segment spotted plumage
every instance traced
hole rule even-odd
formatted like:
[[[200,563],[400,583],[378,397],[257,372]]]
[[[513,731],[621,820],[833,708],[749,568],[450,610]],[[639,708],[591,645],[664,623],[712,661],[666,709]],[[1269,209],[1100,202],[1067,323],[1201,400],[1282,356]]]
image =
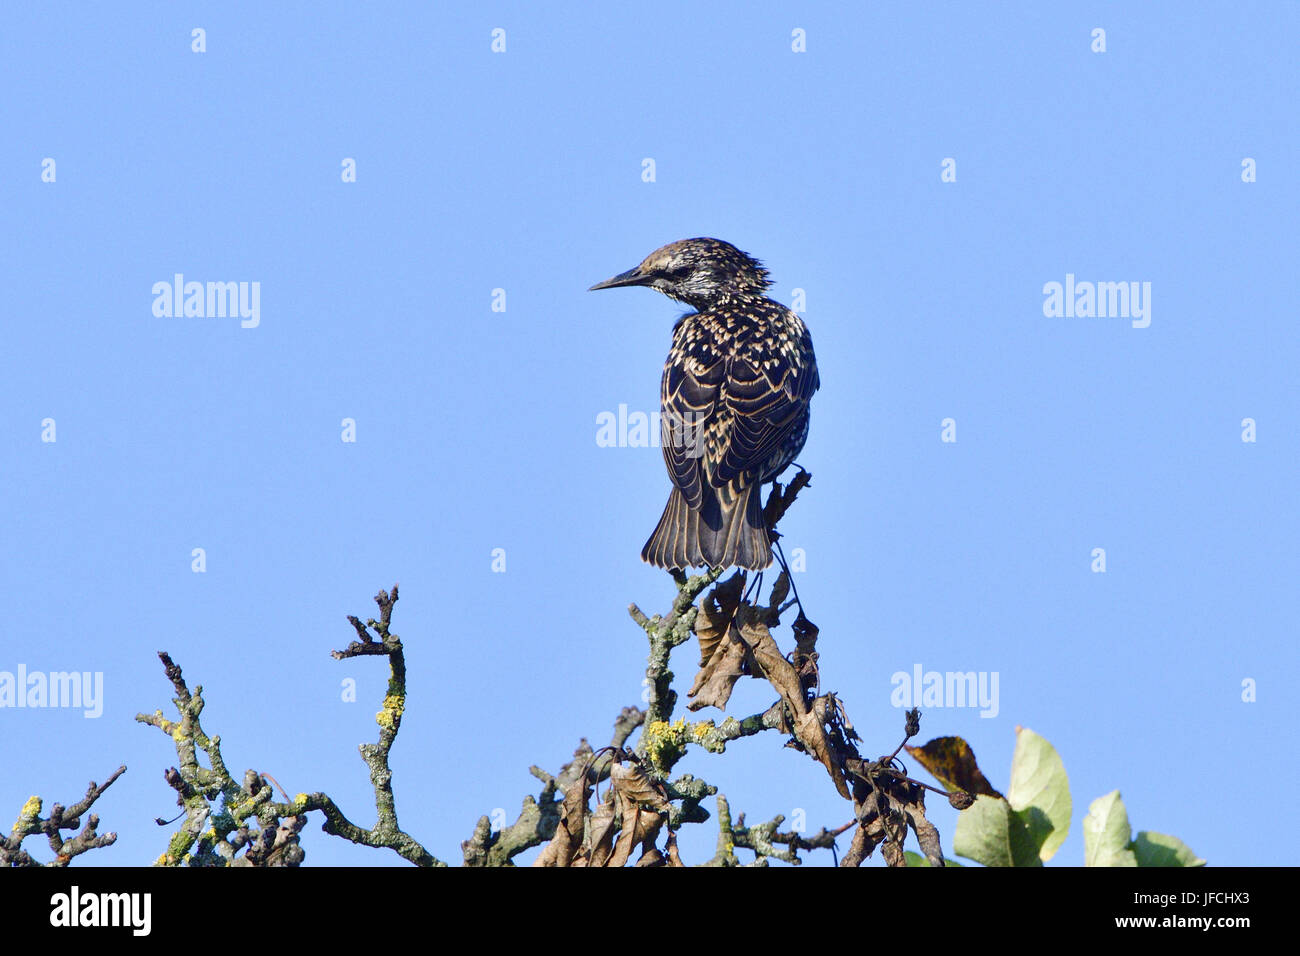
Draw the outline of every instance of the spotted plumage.
[[[653,288],[694,308],[677,321],[661,384],[662,449],[673,490],[656,530],[642,550],[642,559],[669,570],[700,566],[762,569],[771,563],[770,541],[761,512],[760,486],[778,476],[802,449],[808,432],[810,398],[820,385],[810,334],[797,314],[766,296],[768,273],[755,259],[726,242],[704,237],[673,242],[653,252],[637,267],[596,285],[592,289],[639,285]]]

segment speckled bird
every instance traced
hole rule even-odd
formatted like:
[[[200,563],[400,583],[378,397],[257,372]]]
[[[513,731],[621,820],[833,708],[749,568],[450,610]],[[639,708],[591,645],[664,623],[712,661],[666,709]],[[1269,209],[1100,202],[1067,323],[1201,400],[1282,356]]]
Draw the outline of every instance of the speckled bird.
[[[726,242],[709,237],[675,241],[651,253],[639,266],[592,286],[591,290],[646,285],[694,309],[677,320],[661,383],[662,450],[673,489],[656,530],[641,552],[644,562],[671,570],[699,567],[766,568],[772,560],[769,536],[762,516],[761,485],[776,478],[802,449],[808,433],[810,400],[820,383],[810,334],[797,314],[765,295],[771,281],[759,261]]]

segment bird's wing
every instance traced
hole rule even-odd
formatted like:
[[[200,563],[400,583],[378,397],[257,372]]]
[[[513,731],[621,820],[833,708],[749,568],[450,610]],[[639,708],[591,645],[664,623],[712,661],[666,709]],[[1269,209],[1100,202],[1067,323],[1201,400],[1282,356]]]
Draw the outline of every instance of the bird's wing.
[[[730,442],[720,464],[711,477],[715,486],[726,485],[742,474],[750,481],[758,481],[781,448],[794,438],[794,433],[801,428],[812,395],[820,385],[815,362],[798,367],[787,351],[759,348],[763,343],[755,341],[750,348],[739,350],[728,363],[725,403],[731,414]],[[797,351],[811,360],[812,352],[810,337],[804,328]]]
[[[711,432],[716,426],[716,410],[721,386],[727,371],[725,357],[712,348],[707,340],[683,335],[675,335],[674,346],[665,367],[661,385],[661,443],[663,455],[671,481],[682,494],[691,508],[698,510],[702,505],[705,481],[701,467],[709,445],[717,439]]]

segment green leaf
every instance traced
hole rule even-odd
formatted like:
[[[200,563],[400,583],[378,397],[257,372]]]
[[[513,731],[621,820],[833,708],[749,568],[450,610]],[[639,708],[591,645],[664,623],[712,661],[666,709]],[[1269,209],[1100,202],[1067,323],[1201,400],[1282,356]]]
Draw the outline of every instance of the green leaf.
[[[1017,727],[1017,739],[1011,770],[1011,779],[1006,799],[1032,838],[1042,861],[1050,859],[1065,840],[1069,830],[1072,807],[1067,775],[1059,755],[1047,740],[1028,729]]]
[[[1137,861],[1137,865],[1143,867],[1199,867],[1206,865],[1206,860],[1198,857],[1187,845],[1175,837],[1151,831],[1140,831],[1131,846]]]
[[[1085,866],[1108,867],[1138,867],[1138,858],[1130,846],[1131,828],[1119,791],[1116,790],[1091,802],[1088,815],[1083,819],[1083,831],[1085,847]]]
[[[954,834],[953,847],[955,853],[988,866],[1015,866],[1024,867],[1041,866],[1039,844],[1005,799],[979,795],[972,806],[960,813]]]
[[[913,851],[905,851],[905,858],[908,867],[931,867],[926,857]],[[945,867],[953,867],[962,868],[961,864],[945,857],[944,859]]]

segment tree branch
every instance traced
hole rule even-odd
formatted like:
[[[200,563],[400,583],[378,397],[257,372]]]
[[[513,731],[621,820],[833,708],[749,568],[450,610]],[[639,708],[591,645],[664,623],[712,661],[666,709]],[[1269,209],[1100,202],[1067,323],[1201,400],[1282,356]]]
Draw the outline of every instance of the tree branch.
[[[8,836],[0,840],[0,867],[22,867],[42,865],[27,853],[20,844],[29,836],[44,832],[55,858],[45,866],[66,867],[73,858],[96,848],[111,845],[117,840],[117,833],[98,834],[99,816],[90,814],[84,827],[74,836],[64,838],[62,831],[74,831],[82,826],[80,818],[90,810],[103,794],[127,769],[123,764],[113,772],[102,785],[92,781],[82,799],[67,807],[57,803],[52,806],[48,817],[41,817],[43,802],[39,796],[32,796],[24,805]]]

